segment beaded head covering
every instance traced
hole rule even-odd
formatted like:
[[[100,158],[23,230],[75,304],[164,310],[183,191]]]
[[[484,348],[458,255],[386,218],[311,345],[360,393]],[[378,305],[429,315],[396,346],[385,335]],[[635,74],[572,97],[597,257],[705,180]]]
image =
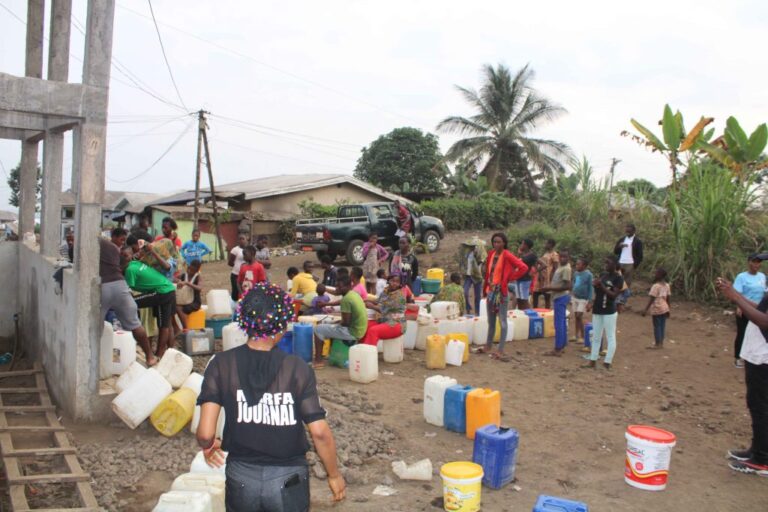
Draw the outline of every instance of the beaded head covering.
[[[276,285],[266,282],[253,283],[255,284],[237,304],[235,320],[239,325],[240,329],[247,333],[249,337],[258,338],[270,337],[286,330],[288,323],[293,316],[293,300],[283,289]]]

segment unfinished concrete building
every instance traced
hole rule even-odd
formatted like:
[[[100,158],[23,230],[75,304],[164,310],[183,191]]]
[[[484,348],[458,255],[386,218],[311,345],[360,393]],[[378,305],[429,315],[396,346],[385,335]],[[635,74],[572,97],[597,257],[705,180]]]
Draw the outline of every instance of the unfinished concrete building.
[[[103,322],[100,317],[99,236],[101,229],[101,211],[105,177],[105,149],[115,0],[88,0],[82,83],[68,83],[72,0],[50,0],[47,77],[43,77],[45,0],[28,0],[25,75],[20,77],[0,72],[0,138],[20,140],[22,147],[22,164],[20,182],[19,242],[3,242],[0,246],[0,261],[7,270],[0,274],[0,285],[4,291],[0,300],[0,334],[9,335],[13,330],[13,315],[18,312],[24,348],[29,356],[43,364],[50,391],[57,403],[69,417],[86,420],[98,420],[109,414],[109,396],[99,395],[99,343]],[[58,293],[53,279],[60,240],[64,131],[73,130],[72,187],[76,195],[74,267],[64,271],[62,291]],[[39,248],[34,241],[36,190],[36,172],[41,142],[43,155],[42,204]]]

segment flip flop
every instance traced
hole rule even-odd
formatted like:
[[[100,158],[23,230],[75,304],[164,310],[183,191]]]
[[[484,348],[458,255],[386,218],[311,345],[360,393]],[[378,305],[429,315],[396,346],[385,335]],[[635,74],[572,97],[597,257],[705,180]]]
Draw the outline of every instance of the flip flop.
[[[313,369],[316,370],[322,369],[326,367],[326,363],[324,361],[320,361],[318,362],[313,362],[312,365]]]

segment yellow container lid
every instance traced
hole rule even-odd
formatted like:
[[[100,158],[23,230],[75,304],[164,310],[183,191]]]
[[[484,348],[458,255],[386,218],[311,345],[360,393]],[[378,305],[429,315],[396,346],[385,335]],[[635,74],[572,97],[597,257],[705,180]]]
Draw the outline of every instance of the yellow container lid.
[[[462,479],[471,479],[481,477],[483,476],[483,469],[481,465],[475,463],[463,461],[445,463],[441,468],[440,472],[442,476],[453,479],[461,480]]]

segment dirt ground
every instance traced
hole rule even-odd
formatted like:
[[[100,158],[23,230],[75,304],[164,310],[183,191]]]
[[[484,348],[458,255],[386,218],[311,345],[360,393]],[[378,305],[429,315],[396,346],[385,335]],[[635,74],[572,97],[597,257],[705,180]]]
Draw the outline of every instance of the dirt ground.
[[[326,368],[317,372],[321,395],[341,449],[349,483],[347,501],[332,507],[325,480],[312,478],[313,510],[364,511],[385,510],[399,511],[438,510],[443,490],[438,475],[429,482],[400,482],[390,469],[391,460],[431,458],[436,476],[442,462],[472,459],[472,442],[465,437],[427,424],[422,413],[423,381],[429,376],[443,373],[464,384],[501,390],[503,423],[520,431],[516,484],[497,491],[482,488],[483,510],[530,511],[539,493],[585,501],[592,511],[701,511],[768,510],[768,480],[734,473],[726,466],[725,450],[749,444],[749,417],[746,409],[743,371],[733,367],[733,318],[721,309],[674,301],[666,346],[662,351],[645,350],[652,338],[651,320],[636,313],[645,305],[645,296],[631,299],[632,310],[619,316],[618,348],[613,371],[582,369],[582,354],[573,343],[561,359],[541,356],[553,343],[552,339],[514,341],[507,351],[514,357],[510,363],[495,362],[485,356],[473,355],[465,366],[438,371],[426,370],[423,352],[409,351],[401,364],[380,363],[378,380],[365,386],[350,382],[346,369]],[[109,426],[68,425],[79,447],[87,453],[84,466],[95,474],[95,489],[121,480],[128,485],[109,496],[109,510],[150,511],[159,496],[188,465],[196,447],[188,430],[169,441],[145,426],[131,432],[117,421]],[[656,493],[635,489],[624,483],[625,429],[630,424],[653,424],[676,433],[678,440],[672,459],[668,490]],[[436,254],[419,256],[422,269],[440,265],[449,270],[459,242],[473,233],[451,233]],[[205,265],[203,277],[205,287],[228,288],[228,268],[222,263]],[[299,264],[310,255],[276,256],[269,277],[275,282],[284,283],[286,267]],[[392,485],[398,493],[387,498],[371,494],[378,484]],[[322,476],[317,464],[312,472]]]

